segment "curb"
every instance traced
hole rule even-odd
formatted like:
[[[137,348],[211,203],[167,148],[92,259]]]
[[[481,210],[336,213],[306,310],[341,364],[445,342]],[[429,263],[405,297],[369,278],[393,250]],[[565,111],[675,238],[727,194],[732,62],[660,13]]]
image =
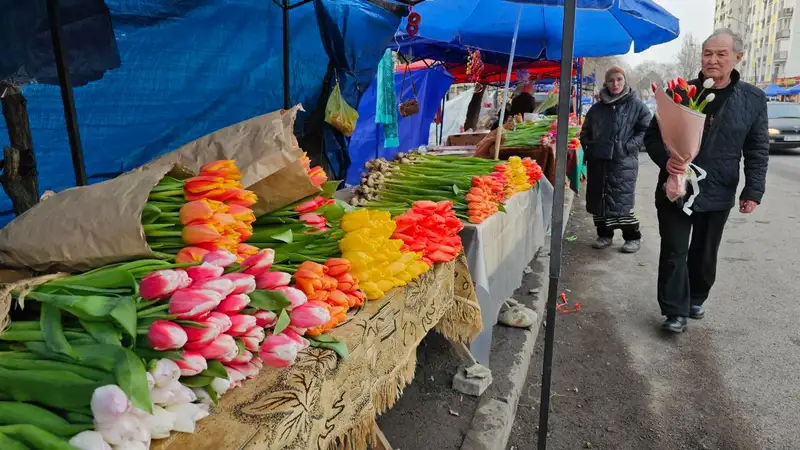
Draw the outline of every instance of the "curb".
[[[481,398],[461,447],[461,450],[505,450],[512,430],[520,397],[528,375],[532,353],[543,321],[547,296],[549,261],[549,248],[550,238],[547,237],[544,246],[529,265],[533,273],[525,276],[515,298],[521,303],[537,312],[536,324],[529,329],[522,330],[496,325],[493,333],[491,369],[494,381]],[[564,228],[565,230],[572,208],[575,194],[568,188],[565,197]]]

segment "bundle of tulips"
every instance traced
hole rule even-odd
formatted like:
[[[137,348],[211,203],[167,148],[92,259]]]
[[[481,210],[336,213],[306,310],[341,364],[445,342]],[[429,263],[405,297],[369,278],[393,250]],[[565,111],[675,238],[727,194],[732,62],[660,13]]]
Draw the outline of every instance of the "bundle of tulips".
[[[568,147],[571,149],[576,149],[579,144],[578,138],[581,127],[574,114],[571,114],[569,119],[568,136]],[[541,143],[544,145],[555,145],[557,134],[557,120],[552,120],[547,131],[541,138]]]
[[[330,320],[324,324],[307,330],[306,335],[311,336],[318,336],[342,324],[346,319],[347,312],[350,308],[362,306],[366,298],[365,294],[360,291],[359,281],[351,272],[351,266],[348,260],[341,258],[330,258],[323,264],[307,261],[301,264],[294,275],[295,286],[305,294],[310,302],[318,302],[330,311]]]
[[[359,286],[369,300],[379,299],[388,291],[394,287],[403,286],[413,279],[430,269],[429,265],[421,259],[421,254],[400,250],[405,244],[402,240],[390,238],[396,229],[396,225],[387,211],[360,209],[345,214],[341,220],[341,227],[345,234],[344,238],[339,242],[343,258],[350,262],[352,275],[359,281]]]
[[[302,164],[306,171],[312,183],[316,186],[322,186],[328,179],[327,175],[323,169],[319,166],[311,167],[311,163],[305,152],[304,152],[300,159]]]
[[[244,189],[240,182],[241,175],[234,161],[222,160],[203,165],[198,176],[183,180],[166,177],[151,191],[142,215],[142,222],[148,244],[157,253],[181,262],[195,262],[200,260],[204,254],[216,250],[224,250],[236,254],[240,261],[256,252],[258,248],[242,243],[252,235],[252,227],[255,217],[250,207],[258,200],[255,194]]]
[[[527,169],[523,164],[521,158],[517,156],[510,156],[506,164],[497,164],[494,168],[494,172],[490,175],[500,182],[504,182],[504,187],[505,197],[508,198],[517,193],[526,191],[530,189],[532,185],[529,181]]]
[[[489,174],[485,176],[474,176],[472,179],[472,185],[465,197],[467,204],[468,222],[475,224],[479,224],[489,217],[497,213],[501,204],[505,201],[505,193],[503,181],[499,180]]]
[[[536,185],[539,181],[543,175],[542,169],[536,161],[526,157],[522,159],[522,165],[524,166],[528,181],[531,186]]]
[[[437,202],[427,201],[416,201],[409,211],[394,218],[396,228],[391,238],[402,240],[405,244],[400,250],[422,253],[421,259],[430,266],[434,264],[452,261],[463,248],[462,241],[458,234],[463,228],[462,222],[457,218],[452,210],[452,202],[444,201]]]

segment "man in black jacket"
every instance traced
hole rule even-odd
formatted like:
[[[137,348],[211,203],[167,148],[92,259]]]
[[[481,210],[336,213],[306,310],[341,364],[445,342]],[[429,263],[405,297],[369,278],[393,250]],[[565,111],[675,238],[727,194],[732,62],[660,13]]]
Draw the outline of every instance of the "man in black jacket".
[[[713,80],[713,87],[704,91],[703,96],[715,95],[704,111],[706,118],[705,129],[699,153],[693,162],[707,172],[707,177],[699,183],[700,191],[694,202],[691,216],[683,211],[683,198],[671,203],[667,198],[663,186],[670,172],[675,173],[677,164],[671,161],[660,134],[657,119],[653,119],[645,137],[645,145],[652,160],[661,168],[655,196],[661,239],[657,289],[660,308],[666,319],[662,326],[663,330],[680,333],[686,329],[687,317],[700,320],[704,315],[703,305],[715,280],[718,251],[724,227],[735,201],[742,157],[744,161],[745,186],[739,197],[739,212],[746,214],[752,213],[761,201],[765,189],[769,150],[768,125],[766,98],[763,91],[739,79],[739,73],[733,68],[743,57],[743,40],[728,28],[715,31],[702,45],[702,70],[698,79],[688,82],[700,92],[707,79]]]

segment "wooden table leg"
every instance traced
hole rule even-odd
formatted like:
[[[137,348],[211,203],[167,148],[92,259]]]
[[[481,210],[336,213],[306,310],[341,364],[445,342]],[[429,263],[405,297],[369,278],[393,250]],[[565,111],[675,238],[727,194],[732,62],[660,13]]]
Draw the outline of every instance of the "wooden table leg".
[[[371,450],[393,450],[387,439],[382,431],[376,423],[374,430],[374,440],[375,442]]]

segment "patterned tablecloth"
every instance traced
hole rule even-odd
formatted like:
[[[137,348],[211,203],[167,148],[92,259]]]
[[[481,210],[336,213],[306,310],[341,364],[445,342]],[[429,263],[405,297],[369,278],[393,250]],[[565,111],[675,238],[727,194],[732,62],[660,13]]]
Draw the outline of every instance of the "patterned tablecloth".
[[[465,258],[462,254],[455,262],[439,265],[406,287],[392,290],[380,301],[370,302],[350,317],[347,323],[332,333],[348,344],[350,355],[348,361],[340,361],[332,351],[309,348],[291,368],[280,370],[264,369],[259,376],[225,395],[211,417],[200,422],[195,434],[175,434],[171,438],[154,442],[153,448],[159,450],[234,450],[255,449],[264,450],[293,449],[302,450],[365,449],[373,434],[376,417],[394,405],[405,387],[412,381],[416,365],[416,348],[429,330],[434,329],[450,340],[467,343],[481,331],[481,314]]]

